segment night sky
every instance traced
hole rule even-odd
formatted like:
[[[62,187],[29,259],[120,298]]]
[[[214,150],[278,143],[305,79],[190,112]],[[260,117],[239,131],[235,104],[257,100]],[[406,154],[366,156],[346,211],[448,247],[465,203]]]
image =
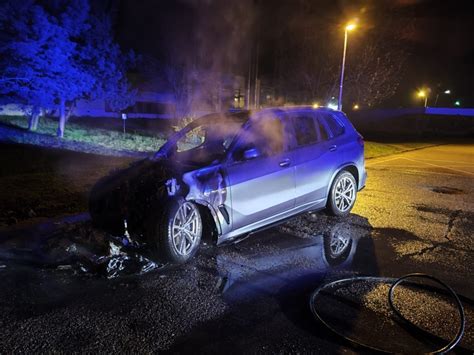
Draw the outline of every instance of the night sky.
[[[434,101],[434,93],[450,89],[453,94],[449,97],[441,95],[439,104],[450,105],[457,99],[461,100],[463,106],[474,106],[473,66],[474,58],[474,13],[471,6],[473,0],[406,0],[386,1],[380,0],[364,1],[244,0],[240,1],[196,0],[161,1],[153,0],[120,0],[116,16],[117,37],[124,48],[133,49],[140,54],[150,55],[162,61],[198,57],[203,60],[225,56],[218,61],[220,66],[237,74],[245,75],[249,60],[251,47],[255,50],[257,39],[260,47],[260,72],[265,76],[271,78],[274,68],[275,33],[280,29],[291,26],[291,16],[285,17],[288,12],[304,21],[317,18],[321,27],[333,31],[335,45],[340,45],[342,51],[342,25],[354,16],[360,19],[361,29],[350,36],[348,56],[351,61],[351,48],[357,48],[358,42],[364,40],[364,34],[383,29],[392,36],[396,36],[408,55],[403,67],[400,85],[395,95],[383,104],[392,107],[420,105],[412,96],[417,88],[428,87],[433,90],[432,96]],[[397,20],[389,24],[385,22],[385,17],[390,15]]]

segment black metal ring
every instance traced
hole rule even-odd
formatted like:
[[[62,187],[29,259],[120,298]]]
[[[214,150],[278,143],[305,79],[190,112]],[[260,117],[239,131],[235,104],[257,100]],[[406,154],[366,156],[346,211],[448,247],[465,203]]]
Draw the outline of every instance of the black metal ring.
[[[362,281],[375,281],[379,282],[392,283],[388,297],[390,306],[396,315],[408,324],[415,328],[420,329],[414,324],[403,316],[393,304],[393,296],[395,288],[404,281],[409,278],[427,278],[437,283],[442,286],[452,295],[456,302],[460,318],[460,326],[456,335],[450,343],[440,349],[430,352],[430,354],[435,354],[444,353],[454,348],[461,340],[464,334],[465,326],[465,318],[464,309],[458,296],[453,289],[433,276],[420,273],[413,273],[401,277],[401,278],[375,277],[365,276],[367,277],[356,277],[337,280],[323,285],[317,288],[312,294],[310,298],[310,308],[312,313],[318,320],[335,334],[356,345],[375,351],[383,353],[391,353],[389,351],[365,344],[344,335],[339,332],[331,326],[321,317],[316,308],[315,305],[316,298],[323,289],[339,284],[347,282]]]
[[[431,280],[445,288],[449,292],[456,302],[458,311],[460,318],[460,326],[456,335],[446,346],[437,350],[432,352],[432,354],[438,354],[447,352],[453,349],[461,340],[464,334],[465,326],[465,318],[464,309],[460,300],[458,296],[452,288],[440,280],[430,275],[419,273],[414,273],[403,276],[397,280],[393,284],[390,289],[388,298],[389,304],[393,312],[399,317],[406,322],[413,326],[419,328],[402,315],[400,311],[396,308],[393,302],[393,299],[395,288],[407,279],[410,278],[422,278]]]

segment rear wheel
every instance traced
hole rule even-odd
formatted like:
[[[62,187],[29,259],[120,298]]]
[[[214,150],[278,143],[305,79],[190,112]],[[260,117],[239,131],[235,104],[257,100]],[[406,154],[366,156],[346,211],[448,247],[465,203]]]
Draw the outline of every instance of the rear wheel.
[[[330,266],[336,266],[342,263],[347,259],[350,252],[353,241],[350,233],[350,229],[346,223],[339,223],[332,227],[329,235],[325,236],[324,241],[324,248],[326,260]]]
[[[178,263],[183,263],[187,261],[195,255],[199,247],[202,235],[202,220],[197,206],[192,202],[181,200],[173,200],[168,203],[163,212],[162,218],[152,230],[150,237],[155,244],[157,249],[158,255],[166,261]]]
[[[335,216],[339,216],[343,217],[348,216],[355,203],[357,194],[357,184],[355,179],[353,175],[347,171],[343,171],[338,174],[334,180],[330,190],[327,205],[327,209],[329,213]]]

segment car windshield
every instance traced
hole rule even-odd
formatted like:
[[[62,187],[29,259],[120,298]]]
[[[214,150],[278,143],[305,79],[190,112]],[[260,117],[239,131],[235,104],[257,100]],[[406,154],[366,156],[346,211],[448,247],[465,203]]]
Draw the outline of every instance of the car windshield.
[[[231,144],[242,125],[243,121],[239,120],[225,119],[218,120],[214,119],[197,119],[172,136],[158,154],[163,153],[168,157],[181,162],[201,164],[206,163],[211,163],[224,157]]]

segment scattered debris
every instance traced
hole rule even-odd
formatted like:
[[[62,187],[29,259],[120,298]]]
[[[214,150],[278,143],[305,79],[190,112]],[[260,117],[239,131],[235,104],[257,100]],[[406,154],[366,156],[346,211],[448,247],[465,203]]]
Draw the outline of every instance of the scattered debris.
[[[146,273],[164,266],[161,264],[153,261],[141,254],[140,244],[128,242],[127,236],[119,237],[113,237],[92,227],[89,221],[78,223],[61,223],[53,233],[35,242],[34,248],[18,247],[6,250],[3,255],[16,263],[24,263],[49,268],[54,268],[59,271],[82,274],[86,273],[111,278],[115,278],[121,276]]]
[[[128,230],[128,226],[127,221],[128,220],[124,219],[124,235],[122,239],[122,240],[124,244],[126,243],[127,245],[132,243],[132,240]]]
[[[70,265],[61,265],[57,266],[57,269],[60,270],[68,270],[72,269],[72,266]]]
[[[151,271],[159,268],[163,266],[162,264],[158,264],[141,255],[135,255],[131,256],[127,255],[121,255],[110,258],[107,264],[106,273],[106,277],[110,279],[122,276],[136,274],[140,275]]]
[[[98,263],[102,263],[106,264],[106,277],[110,279],[125,275],[138,274],[143,274],[163,266],[162,264],[158,264],[143,256],[138,254],[132,254],[130,255],[123,251],[121,246],[113,242],[109,242],[110,248],[109,256],[99,258]]]

